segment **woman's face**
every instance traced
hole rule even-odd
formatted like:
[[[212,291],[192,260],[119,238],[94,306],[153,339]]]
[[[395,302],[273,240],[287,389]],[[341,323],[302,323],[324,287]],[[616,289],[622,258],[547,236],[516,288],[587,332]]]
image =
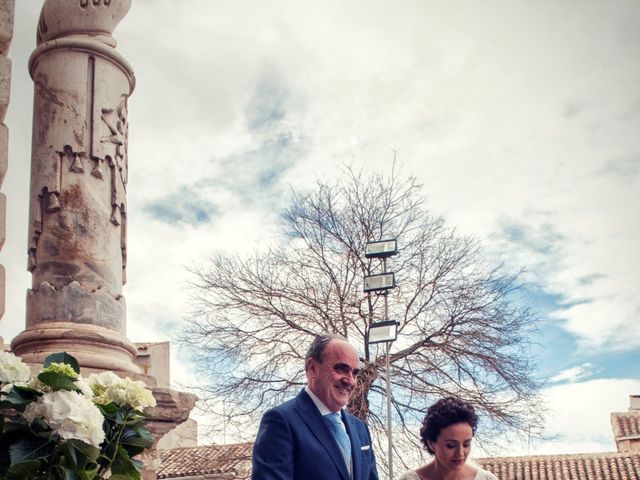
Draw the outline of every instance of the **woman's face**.
[[[470,451],[473,437],[473,431],[470,425],[464,422],[454,424],[442,429],[435,442],[428,441],[428,445],[435,454],[435,460],[439,467],[448,470],[456,470],[461,468],[465,463]]]

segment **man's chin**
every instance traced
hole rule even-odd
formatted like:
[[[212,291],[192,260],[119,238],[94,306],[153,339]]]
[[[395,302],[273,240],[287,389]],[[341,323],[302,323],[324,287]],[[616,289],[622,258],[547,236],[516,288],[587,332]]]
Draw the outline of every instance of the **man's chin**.
[[[339,409],[342,409],[346,407],[348,403],[349,399],[349,397],[343,398],[344,397],[340,397],[335,399],[334,405],[339,406]]]

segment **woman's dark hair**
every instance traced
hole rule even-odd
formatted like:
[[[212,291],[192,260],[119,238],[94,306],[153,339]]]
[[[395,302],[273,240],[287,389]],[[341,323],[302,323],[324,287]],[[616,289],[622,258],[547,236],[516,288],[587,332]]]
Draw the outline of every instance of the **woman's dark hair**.
[[[433,450],[429,447],[428,442],[436,442],[438,437],[443,429],[451,425],[459,423],[466,423],[470,425],[474,434],[477,426],[477,416],[473,407],[468,403],[454,397],[447,397],[439,400],[434,404],[428,408],[420,430],[420,435],[422,443],[430,454],[434,454]]]

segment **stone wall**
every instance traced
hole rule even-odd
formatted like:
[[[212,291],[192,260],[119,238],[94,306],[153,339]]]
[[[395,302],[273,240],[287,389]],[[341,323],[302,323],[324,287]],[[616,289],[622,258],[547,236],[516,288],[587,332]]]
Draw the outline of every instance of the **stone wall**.
[[[8,129],[4,122],[6,112],[9,104],[11,76],[11,62],[8,56],[8,52],[13,35],[14,15],[14,0],[0,0],[0,190],[2,185],[8,166]],[[6,236],[6,196],[0,191],[0,251],[4,244]],[[3,265],[0,265],[0,321],[5,312],[5,270]],[[0,336],[0,344],[3,344],[3,340]]]

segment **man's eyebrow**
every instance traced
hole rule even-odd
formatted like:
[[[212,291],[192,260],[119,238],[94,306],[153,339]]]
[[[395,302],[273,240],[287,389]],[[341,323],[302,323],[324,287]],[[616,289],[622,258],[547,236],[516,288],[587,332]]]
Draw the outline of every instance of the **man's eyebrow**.
[[[360,367],[351,368],[350,364],[344,363],[337,363],[333,365],[333,368],[337,370],[342,370],[346,371],[357,372],[356,373],[360,371]]]

